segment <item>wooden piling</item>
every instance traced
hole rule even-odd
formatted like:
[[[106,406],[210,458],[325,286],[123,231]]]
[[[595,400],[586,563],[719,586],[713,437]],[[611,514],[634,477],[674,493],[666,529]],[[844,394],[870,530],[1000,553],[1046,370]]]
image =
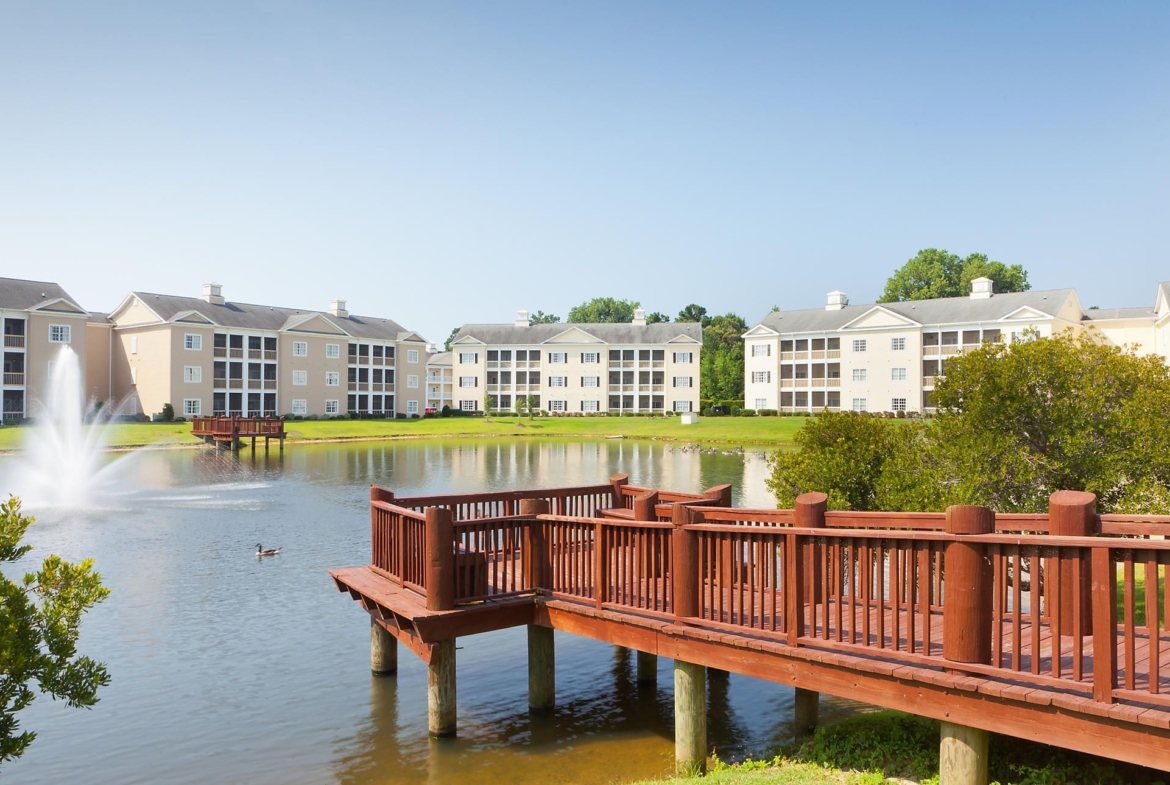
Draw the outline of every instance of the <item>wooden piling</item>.
[[[554,633],[552,629],[535,625],[528,625],[528,687],[529,705],[531,709],[540,710],[552,709],[555,704],[555,654]]]
[[[993,602],[993,566],[986,553],[986,546],[979,543],[969,543],[958,540],[947,544],[945,552],[943,654],[945,659],[959,663],[990,664]],[[994,533],[996,515],[990,508],[972,505],[953,505],[946,510],[946,533],[954,535],[973,535]]]
[[[989,732],[945,721],[940,722],[940,785],[988,785],[988,758]]]
[[[819,716],[819,692],[797,687],[795,691],[794,710],[794,732],[796,737],[800,738],[814,732],[818,726]]]
[[[682,776],[691,776],[704,774],[706,767],[707,735],[706,716],[706,669],[701,665],[675,660],[674,667],[675,707],[675,739],[676,773]]]
[[[450,736],[456,734],[456,639],[449,639],[434,644],[428,670],[427,684],[428,688],[428,730],[431,735],[437,737]]]
[[[374,674],[382,675],[396,673],[398,665],[397,640],[385,629],[373,619],[371,619],[371,669]]]
[[[637,651],[636,658],[636,680],[639,685],[653,685],[657,684],[658,657],[655,653]]]

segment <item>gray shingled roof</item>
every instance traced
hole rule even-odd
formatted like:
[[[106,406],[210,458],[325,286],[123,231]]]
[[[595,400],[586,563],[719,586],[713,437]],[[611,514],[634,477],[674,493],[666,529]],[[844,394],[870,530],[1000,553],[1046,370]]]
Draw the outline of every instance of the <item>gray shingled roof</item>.
[[[956,324],[998,320],[1024,306],[1055,316],[1074,292],[1070,287],[1066,289],[997,294],[985,299],[973,299],[969,297],[943,298],[880,304],[881,306],[924,325]],[[759,323],[775,331],[785,333],[835,331],[874,308],[876,304],[848,305],[840,310],[815,309],[771,312]]]
[[[15,310],[26,310],[51,300],[63,298],[77,305],[76,301],[57,283],[7,278],[0,278],[0,308]]]
[[[401,325],[389,319],[351,315],[346,317],[334,316],[328,312],[231,302],[221,305],[208,303],[199,298],[186,297],[140,292],[132,292],[137,297],[163,320],[168,321],[178,314],[188,311],[197,311],[222,326],[242,329],[278,331],[311,315],[321,315],[353,337],[381,340],[397,340],[398,335],[404,331]]]
[[[451,352],[440,352],[432,355],[427,361],[426,365],[445,366],[451,366],[453,363]]]
[[[1153,319],[1155,315],[1153,308],[1147,307],[1135,307],[1133,308],[1093,309],[1086,311],[1084,319],[1088,320],[1097,321],[1117,319],[1131,319],[1144,318]]]
[[[630,323],[568,323],[534,324],[527,327],[510,324],[469,324],[462,327],[454,340],[469,336],[489,345],[534,345],[541,344],[574,327],[608,344],[617,345],[644,344],[664,344],[682,335],[702,342],[702,333],[700,323],[661,323],[649,325],[634,325]]]

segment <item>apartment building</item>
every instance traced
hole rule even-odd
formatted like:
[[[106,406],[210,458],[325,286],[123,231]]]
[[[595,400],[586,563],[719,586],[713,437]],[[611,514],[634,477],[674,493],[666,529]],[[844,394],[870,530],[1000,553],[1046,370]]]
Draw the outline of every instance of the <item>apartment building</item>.
[[[515,410],[518,401],[531,399],[536,408],[552,413],[643,413],[686,412],[699,409],[699,357],[702,344],[701,326],[696,323],[646,323],[644,311],[638,308],[633,323],[573,324],[530,324],[528,311],[520,310],[513,324],[464,325],[452,343],[453,405],[464,411],[482,410],[487,395],[497,410]]]
[[[221,284],[206,284],[201,298],[133,292],[107,317],[112,329],[112,388],[130,412],[157,413],[169,402],[179,416],[216,414],[246,416],[300,415],[421,416],[426,401],[421,381],[427,363],[425,339],[387,318],[350,315],[343,300],[334,300],[327,312],[231,302],[223,297]]]
[[[745,334],[745,409],[776,409],[787,412],[849,409],[859,411],[919,412],[932,410],[930,397],[937,377],[944,374],[948,359],[985,341],[1016,341],[1030,330],[1047,337],[1067,329],[1082,330],[1087,318],[1074,289],[995,294],[991,279],[982,278],[972,281],[972,293],[966,297],[879,304],[851,305],[842,291],[830,292],[824,309],[772,312]],[[1128,336],[1127,314],[1102,313],[1102,335]],[[1160,289],[1159,302],[1165,300],[1165,292]],[[1153,321],[1148,325],[1153,342]]]
[[[427,363],[426,382],[427,388],[426,407],[440,412],[444,406],[454,407],[453,380],[452,353],[448,352],[430,353]]]
[[[3,324],[4,351],[0,415],[4,421],[17,420],[39,414],[41,402],[46,401],[49,393],[49,379],[62,347],[69,347],[77,354],[84,379],[86,369],[89,314],[57,283],[7,278],[0,278],[0,320]]]

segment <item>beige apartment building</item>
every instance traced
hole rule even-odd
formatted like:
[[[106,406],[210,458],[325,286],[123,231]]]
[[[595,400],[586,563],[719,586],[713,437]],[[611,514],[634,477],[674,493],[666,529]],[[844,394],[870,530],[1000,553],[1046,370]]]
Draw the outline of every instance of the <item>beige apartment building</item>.
[[[127,411],[157,414],[169,402],[177,414],[186,417],[215,414],[241,416],[309,415],[422,416],[426,393],[421,383],[427,362],[425,339],[387,318],[350,315],[343,300],[334,300],[327,312],[225,301],[220,284],[206,284],[201,298],[132,292],[108,317],[112,332],[112,389]]]
[[[642,413],[688,412],[699,410],[699,357],[702,344],[701,326],[696,323],[646,323],[644,311],[637,309],[633,323],[573,324],[530,324],[528,311],[520,310],[513,324],[463,325],[452,343],[453,407],[466,411],[481,411],[489,394],[496,410],[516,410],[518,402],[531,399],[536,408],[553,414]]]
[[[444,406],[455,408],[453,391],[454,391],[452,360],[452,352],[437,352],[430,354],[427,364],[427,374],[426,379],[427,391],[426,408],[441,411]]]
[[[849,305],[844,292],[830,292],[824,309],[772,312],[745,334],[745,408],[814,412],[828,410],[929,412],[936,377],[944,374],[948,359],[979,345],[983,341],[1018,341],[1031,331],[1045,338],[1067,330],[1094,329],[1108,344],[1134,346],[1140,353],[1157,352],[1165,358],[1170,341],[1170,284],[1159,285],[1154,309],[1085,310],[1073,289],[996,294],[989,278],[973,280],[970,296],[880,304]]]
[[[3,323],[4,353],[2,387],[2,420],[8,421],[38,416],[49,394],[49,379],[62,348],[66,347],[77,353],[83,380],[86,376],[89,332],[87,326],[90,315],[57,283],[5,278],[0,278],[0,319]]]

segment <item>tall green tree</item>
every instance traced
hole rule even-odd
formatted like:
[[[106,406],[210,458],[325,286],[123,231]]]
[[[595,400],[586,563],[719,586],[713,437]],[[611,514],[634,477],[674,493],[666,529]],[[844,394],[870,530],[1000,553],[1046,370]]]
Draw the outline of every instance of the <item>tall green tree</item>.
[[[985,254],[974,253],[962,258],[943,249],[928,248],[920,251],[889,278],[878,303],[966,296],[971,292],[971,280],[981,277],[990,278],[994,283],[994,292],[1001,293],[1025,291],[1030,289],[1027,272],[1020,264],[1009,266],[997,261],[990,261]]]
[[[670,323],[670,317],[667,315],[656,311],[646,315],[646,324]]]
[[[700,323],[703,327],[707,326],[710,320],[707,316],[707,308],[692,303],[683,308],[679,313],[676,319],[677,322]]]
[[[539,310],[530,316],[530,324],[535,324],[558,323],[561,321],[560,317],[552,314],[546,314],[542,311]]]
[[[598,297],[574,307],[570,311],[566,320],[570,323],[627,323],[633,320],[635,309],[640,307],[640,302],[608,297]]]
[[[452,344],[462,327],[454,327],[444,343],[444,351],[449,353],[452,349]]]
[[[743,400],[744,348],[741,336],[748,329],[745,320],[733,312],[709,318],[703,332],[703,349],[701,355],[701,376],[700,397],[716,400]]]
[[[0,571],[0,764],[18,758],[35,738],[35,731],[21,731],[17,715],[33,701],[38,691],[63,700],[71,707],[92,707],[97,701],[97,690],[110,682],[105,665],[77,653],[81,615],[108,596],[109,590],[101,585],[100,575],[92,570],[92,559],[74,565],[54,555],[45,559],[37,572],[24,574],[19,582],[10,578],[11,570]],[[0,506],[0,567],[8,568],[32,550],[30,545],[20,545],[34,518],[22,515],[20,502],[12,496]]]

